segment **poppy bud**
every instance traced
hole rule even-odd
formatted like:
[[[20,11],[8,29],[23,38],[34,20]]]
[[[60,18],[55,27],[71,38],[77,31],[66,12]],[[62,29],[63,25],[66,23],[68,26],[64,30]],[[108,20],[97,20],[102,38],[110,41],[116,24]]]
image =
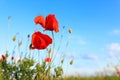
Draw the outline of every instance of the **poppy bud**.
[[[29,47],[30,50],[32,50],[32,44],[30,44]]]
[[[62,65],[64,61],[64,60],[63,58],[61,61]]]
[[[70,33],[72,33],[72,29],[70,27],[69,32]]]
[[[19,44],[20,47],[22,45],[22,41],[20,41]]]
[[[50,54],[52,50],[51,47],[48,51],[49,55]]]
[[[16,41],[16,36],[14,36],[13,39],[13,41]]]
[[[65,26],[63,26],[63,29],[65,29]]]
[[[6,58],[6,56],[4,55],[2,55],[2,60],[5,60]]]
[[[73,64],[73,60],[71,60],[70,63],[71,66]]]
[[[20,58],[17,62],[19,65],[21,62]]]
[[[12,55],[11,59],[13,60],[14,58]]]
[[[29,38],[30,38],[30,35],[26,36]]]

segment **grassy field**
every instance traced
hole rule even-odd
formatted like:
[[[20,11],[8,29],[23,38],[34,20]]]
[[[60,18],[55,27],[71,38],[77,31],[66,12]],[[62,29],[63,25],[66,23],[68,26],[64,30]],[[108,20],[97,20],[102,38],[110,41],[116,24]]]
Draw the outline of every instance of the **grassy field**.
[[[62,79],[65,80],[120,80],[120,76],[102,76],[90,77],[71,77],[73,76],[66,78]]]

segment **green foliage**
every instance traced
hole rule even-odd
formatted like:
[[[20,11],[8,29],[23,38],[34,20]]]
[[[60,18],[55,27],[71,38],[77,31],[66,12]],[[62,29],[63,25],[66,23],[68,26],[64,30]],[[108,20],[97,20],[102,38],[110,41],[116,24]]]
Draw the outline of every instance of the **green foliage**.
[[[53,78],[51,75],[51,71],[50,73],[51,67],[51,63],[48,63],[44,61],[40,64],[40,62],[36,63],[34,59],[27,58],[25,57],[22,59],[20,59],[16,62],[15,63],[14,57],[12,57],[10,62],[7,61],[7,56],[5,60],[1,60],[0,63],[1,61],[0,68],[0,80],[14,80],[12,79],[19,80],[53,80]],[[62,76],[63,72],[63,71],[62,67],[59,66],[55,68],[55,73],[56,77],[55,75],[54,79],[56,79],[60,77],[58,76]]]
[[[54,69],[56,77],[58,77],[62,75],[63,74],[63,70],[61,66],[58,66],[58,67]]]

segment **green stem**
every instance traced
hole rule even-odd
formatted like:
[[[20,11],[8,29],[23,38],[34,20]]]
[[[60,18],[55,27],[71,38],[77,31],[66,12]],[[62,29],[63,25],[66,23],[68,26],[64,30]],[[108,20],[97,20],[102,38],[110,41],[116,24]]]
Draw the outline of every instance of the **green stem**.
[[[52,30],[52,34],[53,42],[53,50],[51,56],[51,60],[53,57],[55,45],[54,33]],[[50,56],[49,55],[49,57],[50,57]]]
[[[20,51],[19,40],[18,41],[18,55],[20,55]]]
[[[6,38],[6,51],[8,51],[8,40],[9,34],[10,22],[10,17],[9,19],[10,15],[8,18],[8,25]]]
[[[64,25],[63,30],[60,38],[60,42],[57,50],[53,59],[53,61],[54,61],[61,47],[63,39],[63,35],[65,30],[65,26]]]
[[[40,51],[38,49],[38,64],[40,61]]]
[[[65,59],[67,47],[68,47],[71,34],[69,34],[67,40],[67,41],[63,54],[63,59]],[[62,56],[61,54],[60,59]]]

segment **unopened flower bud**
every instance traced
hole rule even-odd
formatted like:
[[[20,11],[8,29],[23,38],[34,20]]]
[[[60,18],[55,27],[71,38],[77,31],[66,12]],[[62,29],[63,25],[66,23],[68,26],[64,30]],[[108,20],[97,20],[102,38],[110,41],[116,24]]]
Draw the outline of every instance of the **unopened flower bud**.
[[[6,56],[4,55],[2,55],[2,60],[6,60]]]
[[[72,33],[72,29],[70,27],[69,32],[70,33]]]
[[[62,65],[64,63],[64,59],[62,59],[61,61]]]
[[[19,44],[20,47],[22,45],[22,41],[20,41]]]
[[[13,60],[14,58],[12,55],[11,59]]]
[[[73,64],[73,60],[71,60],[70,63],[71,66]]]
[[[21,62],[20,58],[17,62],[19,65]]]
[[[29,38],[30,38],[30,35],[26,36]]]
[[[29,45],[29,49],[32,50],[32,43]]]
[[[65,27],[66,26],[63,26],[63,30]]]
[[[14,36],[13,39],[13,41],[16,41],[16,36]]]

